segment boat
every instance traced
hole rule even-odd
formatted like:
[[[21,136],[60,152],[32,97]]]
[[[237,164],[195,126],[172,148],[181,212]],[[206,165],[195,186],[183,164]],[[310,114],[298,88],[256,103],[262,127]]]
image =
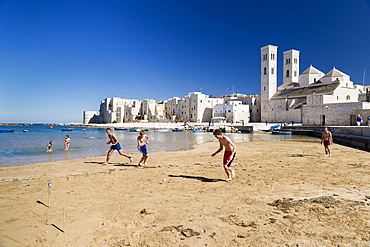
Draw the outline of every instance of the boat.
[[[171,130],[169,129],[163,129],[159,128],[161,129],[154,129],[155,132],[168,132]]]
[[[202,130],[198,129],[193,129],[192,132],[204,132]]]
[[[184,130],[182,129],[176,128],[171,130],[174,132],[182,132]]]
[[[16,129],[0,129],[0,133],[13,133],[15,130]]]
[[[290,131],[272,131],[272,134],[277,135],[290,135],[293,133]]]
[[[114,128],[115,130],[124,131],[128,131],[130,129],[126,128]]]
[[[30,132],[27,130],[23,130],[23,132]]]
[[[276,125],[274,125],[270,127],[270,131],[275,131],[279,129],[280,129],[281,126],[278,124]]]
[[[72,128],[63,128],[60,130],[65,131],[72,131],[74,129]]]
[[[136,132],[145,131],[149,131],[149,129],[145,128],[132,128],[128,130],[131,132]]]

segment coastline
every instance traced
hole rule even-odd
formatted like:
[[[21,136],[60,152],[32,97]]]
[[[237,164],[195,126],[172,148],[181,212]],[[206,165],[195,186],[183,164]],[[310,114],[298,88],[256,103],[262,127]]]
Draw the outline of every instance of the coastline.
[[[217,142],[197,144],[192,150],[151,153],[146,168],[136,166],[140,154],[134,154],[134,164],[129,164],[127,159],[113,154],[109,166],[100,166],[106,156],[94,157],[22,166],[1,167],[0,184],[2,199],[1,205],[0,246],[26,245],[51,246],[206,246],[277,246],[298,244],[302,246],[365,245],[369,243],[370,213],[369,201],[370,197],[368,152],[339,145],[332,145],[333,157],[323,158],[324,150],[320,143],[304,142],[291,142],[258,141],[237,143],[238,149],[234,167],[237,179],[225,183],[225,175],[221,166],[222,156],[209,157],[218,147]],[[48,180],[52,180],[50,195],[48,199]]]

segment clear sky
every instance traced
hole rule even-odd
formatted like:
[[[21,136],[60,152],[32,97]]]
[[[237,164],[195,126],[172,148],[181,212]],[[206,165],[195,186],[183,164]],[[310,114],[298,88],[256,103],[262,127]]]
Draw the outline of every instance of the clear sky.
[[[260,48],[269,44],[278,46],[278,86],[282,83],[282,66],[283,52],[292,49],[300,50],[300,74],[311,64],[326,74],[334,67],[349,75],[355,84],[363,84],[364,68],[367,72],[365,85],[370,85],[370,0],[268,0],[262,1],[248,0],[66,0],[0,0],[0,122],[67,123],[81,123],[83,110],[98,110],[101,101],[110,97],[165,100],[175,96],[182,97],[190,92],[199,91],[209,95],[222,96],[233,91],[248,94],[260,94]]]

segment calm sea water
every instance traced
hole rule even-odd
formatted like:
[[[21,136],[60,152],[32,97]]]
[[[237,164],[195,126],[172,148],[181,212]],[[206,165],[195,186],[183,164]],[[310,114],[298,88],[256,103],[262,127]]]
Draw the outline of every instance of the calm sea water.
[[[11,166],[40,163],[63,160],[106,155],[109,147],[105,142],[108,139],[104,129],[92,128],[86,128],[85,132],[82,127],[74,127],[72,131],[62,131],[66,126],[53,126],[52,130],[48,126],[38,125],[31,126],[0,126],[0,129],[15,129],[14,133],[0,133],[0,166]],[[153,152],[183,150],[191,149],[194,144],[208,142],[217,142],[212,133],[202,132],[203,133],[183,132],[156,132],[151,130],[147,132],[149,139],[148,151]],[[248,142],[258,140],[266,140],[282,141],[286,140],[295,141],[317,141],[317,138],[295,135],[271,135],[264,133],[243,134],[237,133],[225,133],[235,142]],[[138,153],[136,139],[139,132],[119,131],[112,130],[119,139],[124,152],[127,153]],[[66,135],[69,135],[72,141],[69,150],[64,150],[64,139]],[[49,141],[53,141],[53,152],[46,152],[45,149]],[[28,132],[23,132],[23,130],[28,130]],[[215,148],[219,145],[215,143]]]

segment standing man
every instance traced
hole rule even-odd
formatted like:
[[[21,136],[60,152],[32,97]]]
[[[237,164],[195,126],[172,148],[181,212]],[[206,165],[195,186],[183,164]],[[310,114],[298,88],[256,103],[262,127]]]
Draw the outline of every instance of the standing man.
[[[225,149],[223,161],[223,166],[226,174],[228,178],[227,177],[226,181],[229,181],[235,178],[236,178],[235,171],[231,168],[231,164],[233,161],[236,155],[236,145],[227,137],[222,135],[222,133],[220,129],[214,129],[213,134],[219,141],[220,146],[218,150],[210,156],[214,157],[217,153],[221,152],[225,147]]]
[[[357,125],[358,126],[360,126],[363,121],[361,116],[359,115],[361,114],[358,114],[356,119]]]
[[[110,128],[107,128],[106,130],[107,136],[108,134],[109,141],[106,141],[107,144],[111,144],[110,148],[107,154],[106,161],[103,165],[107,165],[110,159],[110,157],[113,151],[116,150],[120,153],[119,154],[128,158],[130,158],[129,159],[131,163],[133,162],[132,157],[122,152],[120,144],[118,138],[112,133]]]
[[[140,135],[137,137],[138,147],[137,147],[138,149],[142,154],[143,155],[138,164],[138,166],[145,165],[147,165],[146,160],[147,160],[149,155],[148,154],[146,145],[149,143],[149,142],[145,140],[150,138],[146,135],[145,136],[145,131],[140,131]]]
[[[328,129],[327,127],[324,127],[324,132],[323,130],[322,135],[321,144],[324,144],[325,152],[326,153],[325,157],[332,156],[331,154],[330,145],[334,143],[333,142],[332,134]]]

